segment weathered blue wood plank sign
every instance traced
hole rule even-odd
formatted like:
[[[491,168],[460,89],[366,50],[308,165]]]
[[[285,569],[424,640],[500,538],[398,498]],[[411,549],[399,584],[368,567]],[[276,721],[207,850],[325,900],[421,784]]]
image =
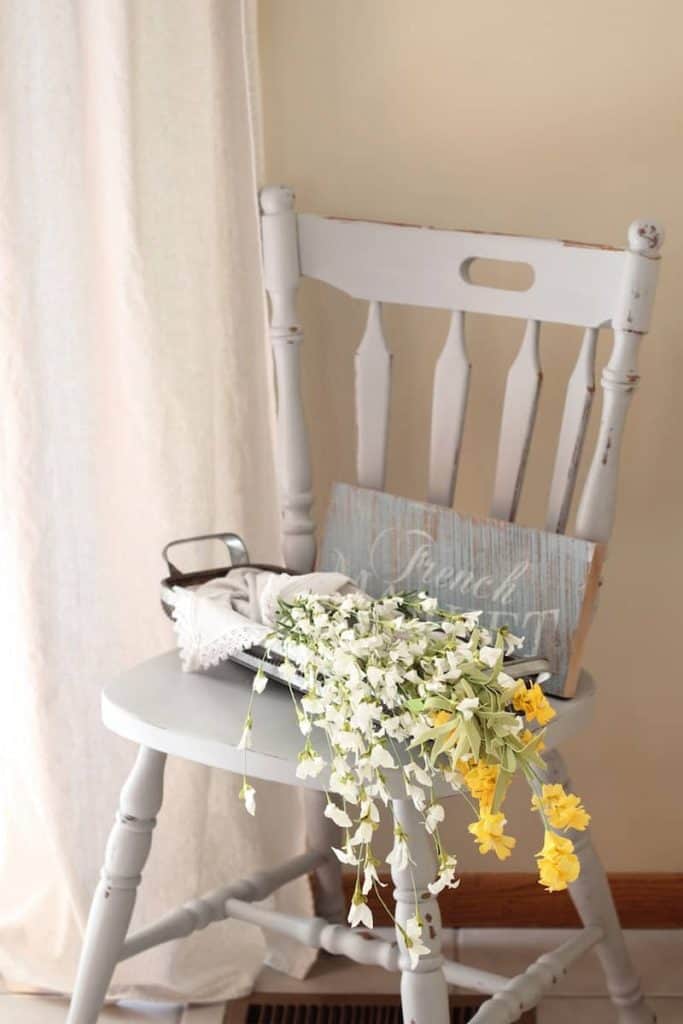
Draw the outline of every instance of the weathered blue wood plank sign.
[[[318,564],[319,569],[343,571],[372,596],[399,590],[424,589],[448,608],[482,611],[481,623],[494,628],[506,624],[518,635],[526,637],[521,653],[541,655],[549,660],[553,675],[543,688],[562,697],[574,694],[580,669],[582,647],[594,610],[604,553],[602,545],[500,521],[462,517],[450,509],[337,482],[333,488]]]

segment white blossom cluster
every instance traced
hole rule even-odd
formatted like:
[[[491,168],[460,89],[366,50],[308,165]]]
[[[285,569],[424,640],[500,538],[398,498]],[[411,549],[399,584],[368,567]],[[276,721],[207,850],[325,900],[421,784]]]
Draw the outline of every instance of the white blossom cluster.
[[[306,594],[280,606],[273,640],[285,654],[284,675],[303,678],[307,690],[301,697],[292,693],[304,742],[296,774],[302,779],[328,772],[326,815],[343,830],[343,843],[334,852],[341,862],[356,868],[357,882],[348,922],[372,927],[372,915],[366,897],[379,883],[379,859],[373,853],[373,839],[380,820],[380,805],[391,808],[391,797],[410,798],[436,848],[439,876],[428,886],[432,895],[457,886],[455,856],[444,849],[438,832],[445,811],[434,795],[434,780],[445,779],[454,791],[466,794],[458,764],[483,758],[501,765],[501,778],[515,771],[523,720],[510,706],[519,683],[503,671],[503,658],[523,642],[504,628],[494,634],[478,625],[478,613],[446,613],[425,593],[399,594],[376,599],[355,593],[326,596]],[[412,876],[411,838],[395,820],[393,847],[386,860],[395,872],[406,872],[409,883]],[[404,942],[413,962],[430,951],[422,942],[422,924],[417,910],[402,929]],[[254,790],[245,779],[241,795],[249,811],[254,814]],[[250,708],[241,742],[246,752],[250,744],[252,716]],[[267,680],[261,671],[254,679],[254,692],[262,692]]]

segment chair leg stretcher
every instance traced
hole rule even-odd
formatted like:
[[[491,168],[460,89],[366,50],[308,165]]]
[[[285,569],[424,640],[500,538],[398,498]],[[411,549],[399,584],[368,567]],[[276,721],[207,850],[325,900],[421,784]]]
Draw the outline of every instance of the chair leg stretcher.
[[[232,897],[247,902],[263,900],[284,885],[309,872],[323,863],[331,855],[319,850],[311,850],[295,857],[270,871],[259,872],[250,878],[239,880],[229,885],[214,890],[199,898],[189,901],[165,915],[156,922],[134,933],[124,942],[120,960],[125,960],[147,949],[175,939],[185,937],[229,916],[226,908]]]

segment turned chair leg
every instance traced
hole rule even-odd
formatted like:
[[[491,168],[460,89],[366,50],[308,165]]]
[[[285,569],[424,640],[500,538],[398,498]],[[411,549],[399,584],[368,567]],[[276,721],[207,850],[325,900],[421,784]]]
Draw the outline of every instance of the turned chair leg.
[[[581,872],[578,880],[569,887],[570,896],[585,927],[597,925],[603,929],[606,938],[595,948],[605,975],[609,995],[617,1010],[619,1024],[654,1024],[656,1017],[645,1001],[639,980],[627,949],[606,874],[591,840],[589,831],[573,834],[576,852],[581,864]],[[551,751],[546,758],[547,769],[546,776],[549,782],[560,783],[569,789],[568,771],[564,761],[558,751]]]
[[[396,928],[400,952],[399,965],[401,972],[401,999],[404,1024],[449,1024],[449,1006],[447,985],[443,971],[441,918],[437,900],[429,892],[427,886],[435,879],[437,865],[432,841],[410,800],[393,800],[394,817],[407,835],[412,857],[415,863],[402,870],[392,869],[396,920],[402,927],[416,912],[415,904],[417,895],[418,911],[423,923],[422,941],[430,950],[430,954],[421,956],[416,967],[412,968],[401,930]]]
[[[163,776],[166,755],[141,746],[132,771],[121,792],[119,810],[107,844],[104,865],[92,902],[68,1017],[67,1024],[95,1024],[104,1000],[127,933],[143,868],[149,853],[156,816],[162,802]]]

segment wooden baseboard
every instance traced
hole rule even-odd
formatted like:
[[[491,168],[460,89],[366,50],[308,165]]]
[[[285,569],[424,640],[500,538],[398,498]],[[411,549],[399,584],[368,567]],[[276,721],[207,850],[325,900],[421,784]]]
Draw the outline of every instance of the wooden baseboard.
[[[444,927],[577,927],[580,923],[567,892],[547,894],[538,883],[536,875],[529,873],[463,873],[460,888],[443,892],[439,898]],[[683,928],[683,873],[615,873],[608,876],[622,925],[627,928]],[[377,926],[392,924],[380,903],[371,892],[369,900]],[[347,902],[351,899],[356,876],[344,874],[344,883]],[[391,885],[389,875],[381,879]]]

